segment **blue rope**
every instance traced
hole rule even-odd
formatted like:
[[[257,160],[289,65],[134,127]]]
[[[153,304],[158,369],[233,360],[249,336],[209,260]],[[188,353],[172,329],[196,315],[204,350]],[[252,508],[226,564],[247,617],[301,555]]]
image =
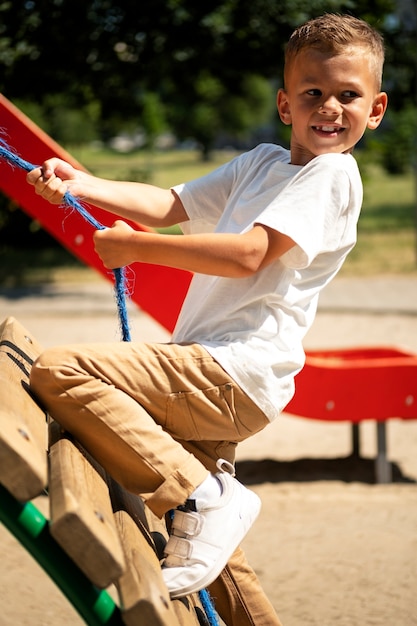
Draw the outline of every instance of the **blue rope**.
[[[115,277],[115,297],[117,305],[123,341],[130,341],[130,334],[126,304],[126,280],[124,268],[117,268],[113,270]],[[5,141],[0,136],[0,157],[11,165],[16,166],[23,170],[28,172],[38,167],[24,160],[12,151]],[[74,209],[91,225],[98,230],[103,230],[105,227],[96,220],[85,208],[78,200],[67,191],[64,195],[63,200],[63,205]],[[209,593],[205,588],[199,592],[200,600],[207,617],[210,626],[219,626],[217,615]]]
[[[125,268],[117,268],[113,270],[115,278],[115,297],[118,311],[120,327],[123,341],[129,341],[131,340],[126,303],[126,281]],[[38,167],[24,160],[11,150],[5,141],[0,136],[0,157],[12,166],[16,166],[23,170],[28,172]],[[102,230],[106,228],[92,216],[78,200],[67,191],[64,195],[63,200],[63,205],[74,209],[88,222],[97,230]]]
[[[219,626],[218,618],[210,595],[207,589],[202,589],[204,590],[199,591],[199,597],[203,608],[208,620],[210,626]]]

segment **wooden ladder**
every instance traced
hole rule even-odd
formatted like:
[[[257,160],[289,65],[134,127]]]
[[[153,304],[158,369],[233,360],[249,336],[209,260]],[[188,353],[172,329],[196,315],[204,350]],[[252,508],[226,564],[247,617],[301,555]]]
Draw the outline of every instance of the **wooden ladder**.
[[[29,332],[10,316],[0,326],[0,519],[40,564],[63,592],[87,624],[94,626],[102,624],[136,626],[196,626],[209,623],[198,593],[179,600],[171,600],[161,574],[160,561],[167,536],[165,524],[154,516],[139,497],[128,492],[111,478],[74,439],[47,416],[29,393],[30,366],[43,349]],[[44,517],[32,501],[42,493],[49,498],[50,520]],[[118,600],[114,600],[109,588],[116,588]]]

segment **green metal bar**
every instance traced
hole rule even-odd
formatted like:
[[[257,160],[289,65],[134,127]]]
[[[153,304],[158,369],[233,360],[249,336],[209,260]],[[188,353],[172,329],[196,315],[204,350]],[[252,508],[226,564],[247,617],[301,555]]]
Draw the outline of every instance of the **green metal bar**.
[[[22,503],[16,499],[0,484],[0,520],[43,568],[67,598],[89,626],[122,626],[123,623],[119,609],[111,597],[105,590],[101,590],[94,586],[91,582],[56,542],[50,534],[48,521],[38,509],[30,502]]]

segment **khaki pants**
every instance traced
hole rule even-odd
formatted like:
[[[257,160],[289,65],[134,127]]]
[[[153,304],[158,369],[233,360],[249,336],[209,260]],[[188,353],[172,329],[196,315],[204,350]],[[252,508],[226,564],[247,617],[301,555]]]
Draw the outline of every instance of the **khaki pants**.
[[[266,417],[210,355],[199,344],[148,344],[119,342],[115,344],[97,344],[61,347],[48,350],[41,355],[32,368],[31,387],[53,418],[72,434],[117,481],[130,491],[144,496],[147,504],[155,514],[161,517],[169,510],[181,504],[206,477],[209,471],[215,472],[217,458],[223,458],[233,463],[237,443],[263,428],[268,422]],[[255,575],[247,563],[242,551],[238,549],[219,578],[210,588],[217,610],[229,626],[272,626],[280,624]]]

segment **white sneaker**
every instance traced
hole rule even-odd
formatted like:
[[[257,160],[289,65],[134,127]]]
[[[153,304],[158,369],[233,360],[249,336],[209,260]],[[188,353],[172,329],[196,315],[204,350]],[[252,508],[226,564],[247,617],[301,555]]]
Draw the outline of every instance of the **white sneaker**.
[[[214,475],[220,481],[223,492],[217,501],[196,511],[195,500],[187,500],[185,505],[175,510],[170,537],[165,548],[166,557],[162,569],[163,578],[168,588],[171,598],[178,598],[198,591],[206,587],[217,578],[259,514],[261,503],[257,495],[246,488],[231,475],[222,471]],[[220,458],[217,465],[220,470],[225,466],[234,467]]]

